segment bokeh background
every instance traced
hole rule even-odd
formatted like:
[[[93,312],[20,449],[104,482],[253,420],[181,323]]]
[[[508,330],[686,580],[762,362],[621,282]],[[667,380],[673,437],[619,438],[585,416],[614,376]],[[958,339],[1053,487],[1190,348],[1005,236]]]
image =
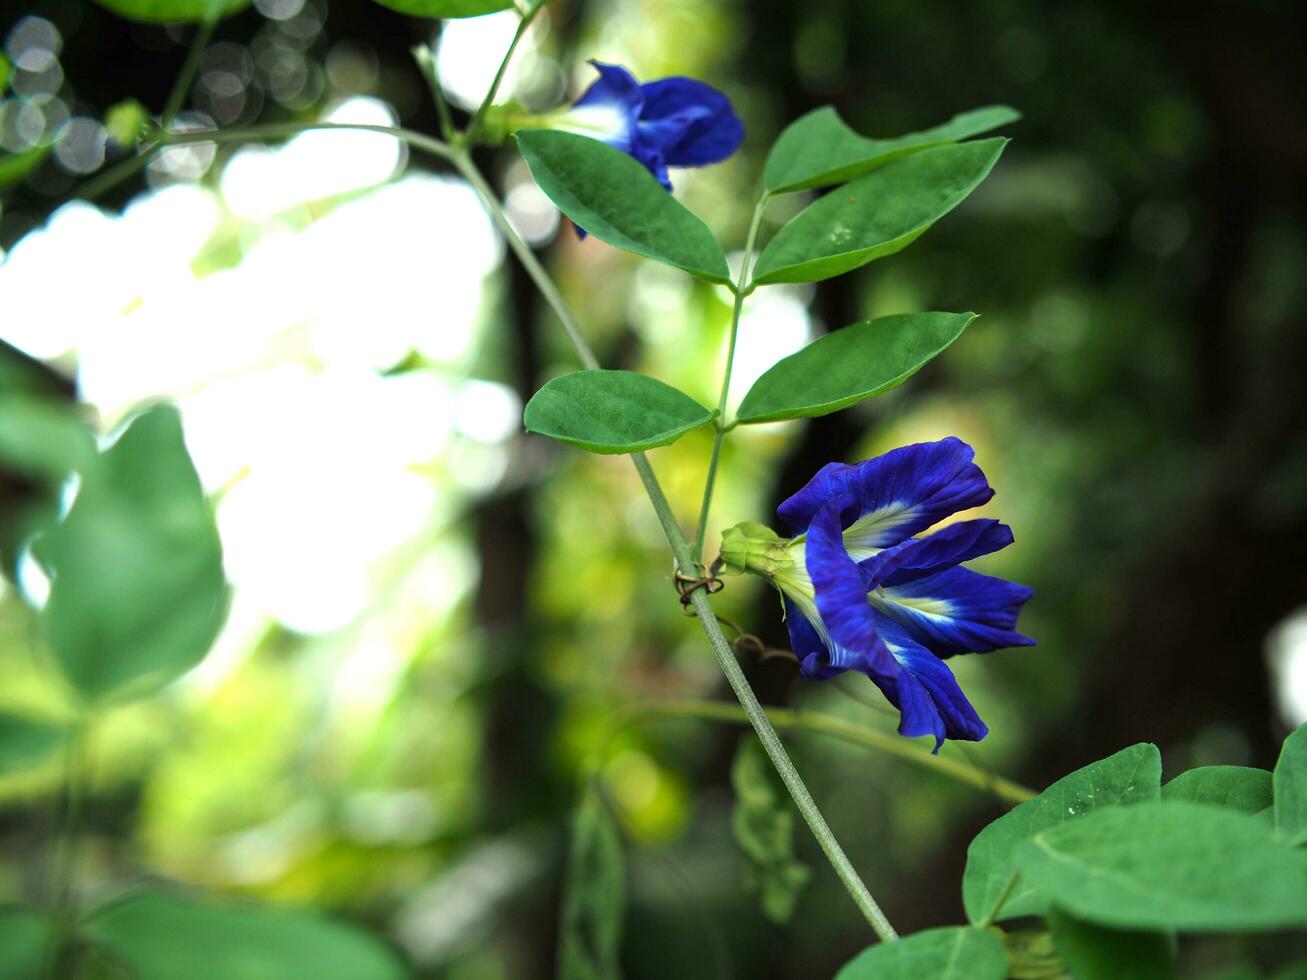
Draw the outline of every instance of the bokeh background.
[[[628,977],[823,977],[872,938],[805,831],[796,846],[816,872],[787,927],[763,919],[730,832],[730,765],[741,730],[680,719],[650,719],[607,737],[620,708],[648,696],[730,697],[696,626],[679,614],[659,528],[624,460],[585,456],[521,433],[520,406],[546,378],[576,366],[561,333],[462,182],[385,136],[314,132],[281,145],[177,147],[93,205],[67,200],[122,150],[103,129],[108,107],[131,96],[158,113],[184,56],[190,29],[134,26],[82,0],[18,0],[0,10],[0,38],[16,71],[0,106],[0,149],[15,155],[59,137],[54,151],[0,195],[0,336],[9,373],[74,400],[104,434],[150,400],[176,400],[200,475],[213,495],[235,597],[230,620],[209,660],[163,696],[103,716],[91,735],[88,890],[95,895],[154,877],[336,911],[389,936],[425,976],[491,980],[552,974],[568,812],[596,752],[626,835],[630,893],[622,964]],[[1159,744],[1169,772],[1212,762],[1271,766],[1281,736],[1307,717],[1307,68],[1307,9],[1290,1],[1133,3],[557,0],[527,38],[504,92],[539,110],[572,98],[590,81],[587,57],[627,64],[643,79],[689,73],[727,90],[749,126],[744,151],[721,167],[674,174],[679,196],[738,248],[767,147],[785,122],[829,102],[860,132],[885,137],[932,125],[975,105],[1005,101],[1025,114],[998,169],[973,197],[906,252],[815,288],[765,288],[747,303],[735,390],[820,333],[869,316],[934,308],[983,314],[955,347],[895,393],[827,419],[735,430],[727,444],[712,527],[763,519],[822,464],[954,433],[971,442],[999,494],[985,511],[1012,524],[1018,542],[986,567],[1037,588],[1022,623],[1040,645],[956,664],[992,734],[973,757],[1032,786],[1142,739]],[[456,107],[475,106],[514,30],[512,13],[434,28],[360,0],[259,0],[219,27],[181,121],[188,126],[327,119],[438,127],[409,47],[431,42]],[[901,931],[962,921],[958,883],[970,835],[1002,810],[991,797],[899,761],[808,734],[787,740],[839,837]],[[730,311],[725,293],[570,233],[508,147],[481,153],[519,228],[545,255],[606,364],[645,370],[711,403]],[[44,587],[23,543],[30,516],[59,489],[0,460],[0,531],[13,577],[0,586],[0,707],[58,713],[61,695],[29,609]],[[0,780],[0,896],[40,889],[58,766]],[[744,659],[764,701],[822,710],[890,731],[893,721],[835,686],[801,682],[785,658]],[[696,510],[710,436],[704,430],[651,457],[686,524]],[[773,595],[736,579],[720,598],[723,612],[777,647],[786,642]],[[1279,957],[1274,938],[1192,951],[1201,963]],[[783,200],[772,207],[765,235],[802,203]]]

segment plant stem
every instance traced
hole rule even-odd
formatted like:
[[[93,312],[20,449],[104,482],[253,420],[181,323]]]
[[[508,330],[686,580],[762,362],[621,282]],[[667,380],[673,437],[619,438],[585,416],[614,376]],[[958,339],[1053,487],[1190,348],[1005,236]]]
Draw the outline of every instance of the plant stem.
[[[453,141],[456,132],[450,108],[440,85],[436,67],[431,49],[426,45],[418,45],[412,49],[412,55],[427,84],[438,114],[442,137],[447,141]]]
[[[160,125],[163,130],[169,128],[181,109],[198,72],[202,57],[217,24],[223,0],[210,0],[205,16],[197,28],[190,45],[183,65],[170,91],[160,118]]]
[[[486,95],[476,110],[462,139],[469,145],[475,141],[479,133],[486,113],[493,101],[501,84],[516,48],[525,35],[536,15],[543,6],[543,2],[532,4],[522,16],[510,45],[502,60]]]
[[[852,723],[832,715],[788,709],[768,708],[767,716],[775,727],[827,735],[884,752],[993,794],[1008,802],[1021,803],[1037,795],[1033,790],[950,758],[919,750],[904,738]],[[656,699],[634,703],[614,730],[644,715],[661,715],[742,724],[750,721],[742,708],[732,703],[689,699]]]
[[[449,144],[423,133],[405,128],[374,124],[323,122],[289,122],[225,129],[161,133],[158,145],[178,145],[196,143],[220,143],[283,139],[306,132],[324,130],[351,130],[378,133],[399,139],[414,147],[446,160],[452,161],[456,152]]]
[[[68,732],[64,754],[62,792],[56,821],[49,901],[56,920],[56,940],[49,954],[50,977],[55,978],[60,974],[66,953],[75,936],[77,915],[77,881],[81,815],[83,807],[81,777],[85,762],[83,754],[85,723],[80,722]]]
[[[727,354],[718,403],[713,442],[692,553],[694,561],[701,561],[706,537],[707,526],[721,449],[727,429],[725,417],[739,326],[744,298],[753,290],[750,282],[751,268],[756,238],[769,197],[765,191],[755,207],[747,236],[738,280],[733,288],[734,300],[728,340]]]

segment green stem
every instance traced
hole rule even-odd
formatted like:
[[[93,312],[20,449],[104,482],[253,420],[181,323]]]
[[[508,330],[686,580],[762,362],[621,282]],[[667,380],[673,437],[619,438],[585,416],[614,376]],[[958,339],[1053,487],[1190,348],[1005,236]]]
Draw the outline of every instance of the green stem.
[[[898,937],[844,852],[807,789],[763,711],[717,621],[706,593],[700,588],[691,594],[691,603],[721,667],[772,762],[838,876],[880,939],[888,941]],[[465,152],[457,152],[452,159],[456,167],[481,196],[494,221],[540,291],[563,324],[583,364],[592,370],[600,365],[551,278],[508,221],[497,198]],[[634,453],[631,458],[652,503],[682,575],[695,576],[695,563],[690,549],[649,462],[643,453]]]
[[[738,281],[733,288],[734,300],[728,339],[727,356],[719,396],[713,442],[692,553],[695,561],[702,561],[708,521],[721,449],[728,428],[725,417],[738,333],[744,298],[752,291],[750,276],[756,238],[769,197],[765,191],[755,207],[747,237]]]
[[[205,16],[198,27],[189,47],[183,66],[170,91],[160,118],[161,129],[168,129],[180,111],[198,72],[202,57],[217,24],[223,0],[210,0]]]
[[[442,89],[431,49],[425,45],[418,45],[412,49],[412,55],[427,84],[438,113],[442,136],[445,140],[452,142],[456,133],[450,108]]]
[[[179,145],[195,143],[221,143],[284,139],[309,131],[332,130],[348,130],[378,133],[399,139],[414,147],[451,162],[455,155],[454,149],[445,142],[417,131],[400,127],[372,124],[324,122],[290,122],[226,129],[161,133],[158,145]]]
[[[79,722],[68,734],[64,753],[61,803],[57,817],[53,846],[51,886],[49,899],[56,921],[56,940],[49,959],[50,975],[53,979],[61,974],[69,948],[75,939],[78,889],[77,885],[80,827],[83,805],[81,779],[85,765],[83,754],[85,724]]]
[[[476,110],[468,126],[463,139],[469,145],[474,143],[480,131],[486,113],[495,97],[518,45],[525,35],[536,15],[543,6],[543,3],[534,3],[522,16],[510,45],[502,60],[486,95]]]
[[[768,708],[767,716],[775,727],[826,735],[892,755],[982,790],[988,791],[1008,802],[1021,803],[1037,795],[1033,790],[997,776],[971,767],[954,759],[920,750],[901,737],[858,725],[830,715],[788,709]],[[741,707],[726,702],[685,699],[657,699],[634,703],[614,727],[615,731],[643,716],[656,715],[692,718],[738,724],[748,723],[749,719]]]

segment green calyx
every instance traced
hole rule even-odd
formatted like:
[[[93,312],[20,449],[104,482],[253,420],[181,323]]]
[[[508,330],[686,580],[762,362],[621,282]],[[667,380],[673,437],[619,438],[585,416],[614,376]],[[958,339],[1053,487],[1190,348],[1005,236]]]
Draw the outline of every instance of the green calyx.
[[[791,550],[792,542],[781,537],[765,525],[755,522],[743,522],[723,531],[721,558],[723,570],[731,574],[753,573],[773,581],[795,567],[796,559]]]

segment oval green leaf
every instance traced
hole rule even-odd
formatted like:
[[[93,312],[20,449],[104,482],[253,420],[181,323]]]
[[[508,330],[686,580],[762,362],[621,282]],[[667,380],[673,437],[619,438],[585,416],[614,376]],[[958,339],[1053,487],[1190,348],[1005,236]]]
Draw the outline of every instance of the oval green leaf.
[[[133,20],[150,23],[199,22],[211,18],[218,19],[235,13],[247,6],[251,0],[95,0],[102,6],[122,17]]]
[[[21,770],[44,761],[63,745],[66,733],[62,727],[40,720],[7,712],[0,712],[0,776]]]
[[[825,415],[894,389],[954,342],[976,316],[973,312],[961,314],[930,312],[893,315],[853,324],[822,337],[795,354],[781,360],[758,379],[741,402],[737,419],[742,425]]]
[[[572,133],[548,130],[526,130],[516,133],[518,145],[539,187],[568,218],[591,234],[615,246],[679,268],[700,279],[721,284],[730,283],[730,272],[722,248],[706,225],[668,193],[648,171],[632,157],[594,139]]]
[[[1307,841],[1307,723],[1294,731],[1285,739],[1273,775],[1274,805],[1274,823],[1277,834],[1295,845]]]
[[[311,977],[315,980],[398,980],[409,974],[390,948],[357,928],[315,913],[236,904],[200,901],[159,893],[139,893],[94,911],[82,930],[82,936],[126,966],[137,980],[171,980],[196,975],[197,964],[202,964],[205,980],[270,980],[283,977]]]
[[[50,975],[51,964],[57,932],[56,925],[50,917],[24,907],[10,906],[0,908],[0,977],[4,980],[43,980]]]
[[[1048,913],[1047,919],[1059,957],[1077,980],[1171,980],[1175,975],[1175,942],[1170,934],[1163,932],[1113,929],[1077,919],[1056,907]]]
[[[159,405],[134,419],[120,438],[88,468],[67,518],[37,543],[36,553],[53,580],[43,616],[51,646],[66,676],[89,700],[106,701],[149,695],[196,665],[205,656],[225,617],[227,593],[217,532],[197,475],[185,448],[179,415],[173,407]]]
[[[1008,962],[1001,939],[995,932],[974,927],[946,927],[922,931],[890,943],[881,943],[864,950],[837,973],[834,980],[1002,980],[1007,976]]]
[[[1014,858],[1021,877],[1077,917],[1109,926],[1140,929],[1237,931],[1279,928],[1307,924],[1307,854],[1271,837],[1263,821],[1247,815],[1201,804],[1172,801],[1109,807],[1043,831],[1018,846]]]
[[[1266,770],[1246,767],[1222,765],[1195,768],[1182,773],[1162,787],[1161,796],[1163,800],[1179,800],[1228,808],[1251,814],[1260,812],[1273,805],[1272,774]]]
[[[764,172],[764,184],[769,193],[776,194],[842,183],[903,156],[934,146],[960,141],[1018,120],[1021,115],[1009,106],[991,105],[961,113],[944,123],[926,130],[888,139],[873,139],[862,136],[849,127],[831,106],[822,107],[799,118],[782,132],[768,155]]]
[[[1156,746],[1149,743],[1139,743],[1063,777],[1034,799],[1026,801],[985,827],[970,843],[963,881],[963,899],[969,921],[982,922],[1006,887],[1015,868],[1014,853],[1018,845],[1045,830],[1082,817],[1095,810],[1108,805],[1159,800],[1160,794],[1161,758]],[[1045,913],[1049,906],[1047,897],[1037,890],[1032,881],[1021,878],[1005,900],[997,919]]]
[[[380,4],[396,11],[411,15],[443,19],[451,19],[475,17],[510,8],[513,4],[513,0],[375,0]]]
[[[879,168],[823,196],[782,227],[760,256],[752,278],[755,283],[812,282],[827,279],[903,249],[967,197],[992,169],[1008,140],[996,138],[924,149]]]
[[[636,372],[609,370],[587,370],[553,379],[532,397],[524,411],[525,429],[591,452],[605,454],[632,453],[670,444],[688,431],[709,422],[716,414],[670,385]]]

